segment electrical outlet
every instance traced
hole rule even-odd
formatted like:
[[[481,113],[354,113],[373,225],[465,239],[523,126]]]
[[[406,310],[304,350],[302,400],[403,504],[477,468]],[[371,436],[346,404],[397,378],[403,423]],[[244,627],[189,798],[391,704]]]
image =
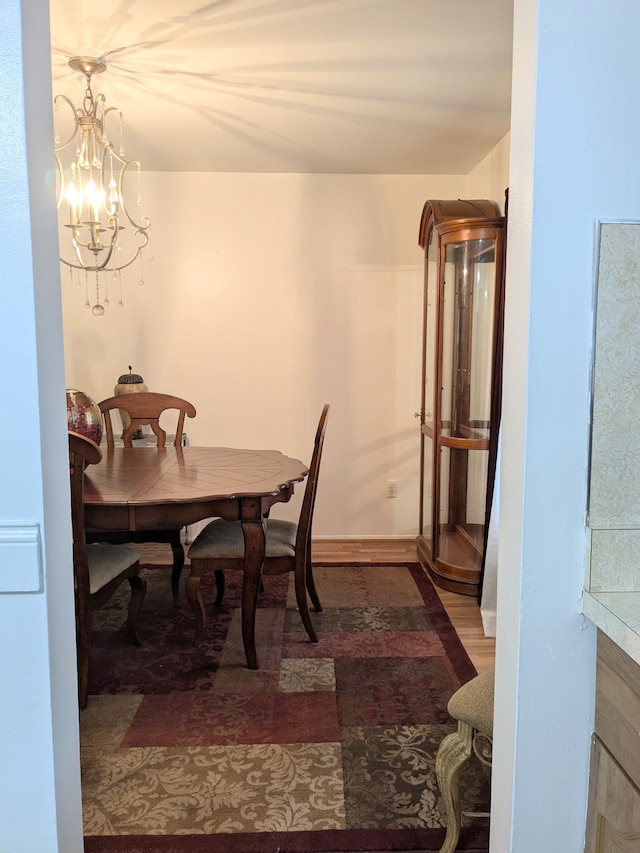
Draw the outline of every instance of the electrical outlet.
[[[389,479],[387,482],[387,493],[386,491],[387,498],[397,498],[397,480],[393,479]]]

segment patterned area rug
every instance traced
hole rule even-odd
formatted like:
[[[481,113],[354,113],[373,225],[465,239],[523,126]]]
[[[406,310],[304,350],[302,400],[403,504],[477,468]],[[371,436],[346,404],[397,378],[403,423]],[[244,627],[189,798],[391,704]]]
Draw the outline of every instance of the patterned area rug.
[[[445,837],[433,761],[441,739],[454,728],[445,708],[451,693],[476,673],[427,577],[418,565],[346,566],[313,569],[325,613],[312,615],[321,642],[311,645],[301,625],[289,576],[267,577],[259,602],[256,630],[260,670],[247,670],[241,643],[240,574],[228,574],[224,606],[215,610],[213,582],[202,582],[208,609],[207,640],[193,647],[194,620],[186,601],[181,609],[172,608],[168,567],[145,567],[148,589],[140,625],[143,647],[128,646],[122,628],[126,589],[96,615],[89,704],[80,717],[86,853],[243,853],[275,851],[438,851]],[[488,811],[489,782],[486,770],[473,760],[463,772],[461,788],[464,811]],[[466,820],[458,851],[488,850],[487,820]]]

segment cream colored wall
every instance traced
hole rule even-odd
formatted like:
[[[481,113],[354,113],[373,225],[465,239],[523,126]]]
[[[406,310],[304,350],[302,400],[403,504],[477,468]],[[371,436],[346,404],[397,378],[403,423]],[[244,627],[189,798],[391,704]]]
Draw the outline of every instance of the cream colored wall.
[[[463,197],[467,192],[466,176],[362,176],[286,174],[154,173],[143,175],[144,210],[153,218],[153,262],[145,266],[145,286],[137,286],[138,268],[127,274],[124,308],[116,308],[116,298],[101,319],[84,308],[84,297],[63,273],[63,289],[67,383],[99,399],[111,395],[117,378],[131,363],[152,390],[171,392],[190,399],[199,412],[187,429],[192,444],[273,447],[308,461],[317,419],[324,401],[332,404],[315,519],[315,535],[330,537],[412,537],[417,533],[418,437],[414,413],[420,406],[420,365],[423,256],[416,239],[422,207],[427,198]],[[398,480],[398,498],[386,498],[386,479]],[[292,518],[299,509],[299,496],[279,514]]]
[[[510,136],[509,132],[495,147],[476,167],[468,176],[467,193],[467,198],[488,198],[497,202],[504,215],[505,199],[505,190],[509,187]]]

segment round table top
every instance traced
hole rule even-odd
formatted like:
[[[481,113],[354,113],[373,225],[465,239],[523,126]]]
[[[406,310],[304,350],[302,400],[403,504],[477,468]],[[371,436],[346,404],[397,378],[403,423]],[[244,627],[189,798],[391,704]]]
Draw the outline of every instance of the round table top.
[[[274,450],[259,450],[222,447],[170,447],[162,448],[146,447],[103,449],[103,458],[99,463],[86,468],[85,485],[85,503],[140,505],[148,504],[186,502],[217,498],[224,499],[248,496],[260,497],[278,494],[282,489],[305,479],[309,468],[302,462]]]

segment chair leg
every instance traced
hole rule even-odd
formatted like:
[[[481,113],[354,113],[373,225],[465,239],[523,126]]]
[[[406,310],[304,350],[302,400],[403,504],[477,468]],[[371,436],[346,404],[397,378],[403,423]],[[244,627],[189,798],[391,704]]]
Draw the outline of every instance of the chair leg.
[[[306,587],[310,598],[314,607],[314,611],[317,613],[322,613],[323,609],[315,585],[311,564],[309,561],[306,574]]]
[[[77,665],[78,687],[78,697],[79,707],[81,710],[85,709],[88,703],[88,679],[90,658],[91,642],[91,613],[88,622],[78,613],[76,630],[77,640]]]
[[[129,582],[131,589],[131,593],[126,624],[126,632],[128,637],[133,644],[140,646],[141,644],[138,633],[138,617],[144,601],[147,585],[146,579],[142,578],[137,574],[129,578]]]
[[[214,571],[215,582],[216,584],[216,593],[215,606],[217,607],[221,606],[225,590],[225,578],[223,570],[218,569]]]
[[[194,613],[196,620],[196,631],[194,639],[194,645],[199,644],[203,640],[204,636],[206,621],[206,616],[204,604],[200,587],[201,578],[205,561],[203,560],[192,559],[191,562],[190,574],[185,583],[185,591],[187,599]]]
[[[298,569],[297,567],[294,574],[294,585],[298,609],[307,634],[312,643],[318,643],[318,638],[310,617],[306,592],[305,577],[306,573],[304,564]]]
[[[184,567],[185,558],[184,553],[184,549],[179,539],[180,533],[178,531],[178,540],[170,543],[173,556],[173,565],[172,570],[171,583],[173,602],[175,607],[180,607],[180,593],[179,588],[181,575]]]
[[[309,534],[309,536],[305,550],[305,579],[307,591],[314,607],[315,612],[322,613],[323,609],[316,589],[313,574],[313,568],[311,538]]]
[[[459,721],[457,731],[445,737],[440,744],[436,757],[436,774],[446,813],[447,826],[445,840],[439,853],[455,853],[461,827],[461,812],[459,796],[459,778],[462,767],[470,759],[472,752],[473,729],[469,724]]]

